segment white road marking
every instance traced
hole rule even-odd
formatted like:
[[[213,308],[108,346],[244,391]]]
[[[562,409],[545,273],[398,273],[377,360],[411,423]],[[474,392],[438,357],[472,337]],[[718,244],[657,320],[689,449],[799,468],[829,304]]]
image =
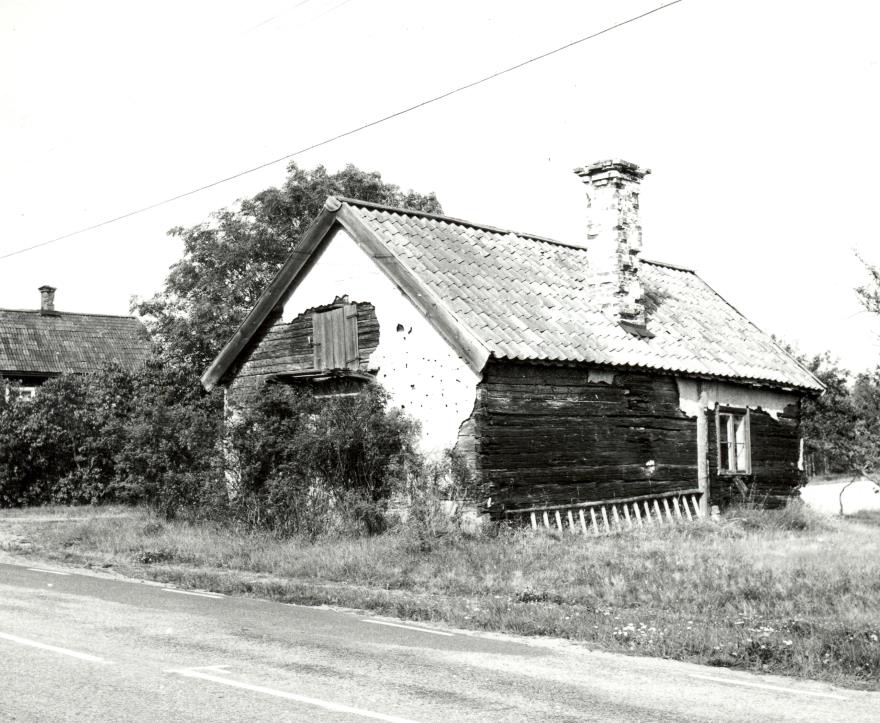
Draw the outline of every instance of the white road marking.
[[[435,630],[414,626],[376,620],[362,620],[362,622],[370,624],[381,625],[409,630],[443,636],[454,636],[453,633]]]
[[[86,661],[107,664],[112,662],[97,656],[39,642],[6,633],[0,633],[0,639],[5,640],[22,645],[53,652]]]
[[[225,596],[218,593],[190,591],[170,588],[163,588],[163,591],[168,592],[181,594],[195,596],[217,599],[221,599]]]
[[[794,695],[804,695],[845,701],[849,699],[844,696],[816,691],[792,689],[784,687],[725,678],[701,675],[697,674],[691,674],[690,677],[703,680],[754,688],[778,692],[782,692]]]
[[[53,570],[48,569],[34,568],[26,568],[30,571],[38,572],[42,573],[46,573],[63,576],[69,576],[70,573]]]
[[[181,676],[200,679],[254,692],[281,698],[321,708],[327,710],[355,715],[362,717],[394,723],[415,723],[411,720],[358,708],[275,689],[248,683],[205,672],[197,668],[171,670],[167,671]]]

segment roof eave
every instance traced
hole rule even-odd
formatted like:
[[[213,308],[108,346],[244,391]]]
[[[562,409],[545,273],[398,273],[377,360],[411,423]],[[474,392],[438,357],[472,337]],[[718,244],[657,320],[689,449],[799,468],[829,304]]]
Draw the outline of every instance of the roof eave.
[[[391,251],[358,217],[347,203],[343,203],[337,215],[341,224],[361,248],[370,255],[373,261],[410,301],[476,375],[480,374],[490,355],[490,350],[468,327],[449,310],[439,297]]]
[[[480,372],[489,356],[489,349],[461,323],[413,272],[409,270],[363,222],[345,201],[330,196],[325,205],[251,311],[202,376],[201,383],[208,392],[220,383],[272,311],[285,300],[293,283],[308,266],[314,254],[336,224],[342,227],[384,273],[417,308],[475,373]]]
[[[493,353],[492,357],[495,361],[537,364],[575,366],[582,365],[612,370],[629,370],[667,375],[674,375],[704,380],[733,383],[770,388],[814,396],[819,396],[824,392],[824,388],[812,387],[797,384],[792,382],[754,377],[703,373],[685,369],[677,369],[670,367],[651,366],[644,364],[629,364],[593,361],[589,359],[574,359],[543,357],[520,357]]]
[[[291,282],[295,279],[310,260],[314,251],[332,228],[336,220],[336,211],[325,205],[304,234],[255,305],[201,377],[201,382],[206,391],[211,391],[223,378],[229,369],[271,312],[282,299]]]

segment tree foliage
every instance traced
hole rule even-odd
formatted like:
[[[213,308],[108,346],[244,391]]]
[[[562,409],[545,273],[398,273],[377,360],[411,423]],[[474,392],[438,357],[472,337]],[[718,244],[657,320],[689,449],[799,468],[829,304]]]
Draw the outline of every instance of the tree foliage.
[[[287,180],[281,188],[269,188],[251,198],[241,201],[238,208],[218,210],[209,222],[187,228],[175,227],[169,233],[183,241],[184,255],[172,268],[160,293],[135,305],[135,309],[145,320],[162,350],[163,357],[202,373],[257,300],[330,195],[341,196],[439,214],[442,210],[435,195],[401,190],[398,186],[384,182],[378,172],[365,172],[350,164],[338,173],[329,173],[322,165],[308,171],[290,163]]]
[[[169,232],[183,241],[184,255],[171,269],[161,292],[134,306],[152,333],[155,351],[145,367],[134,373],[115,368],[92,374],[63,376],[47,381],[31,401],[0,393],[0,506],[57,503],[131,502],[149,504],[168,517],[183,513],[235,516],[285,532],[304,530],[315,534],[325,521],[344,510],[371,532],[382,527],[382,510],[413,452],[414,424],[402,414],[388,411],[380,389],[351,399],[320,400],[270,388],[231,439],[223,435],[223,394],[204,392],[198,378],[249,311],[331,194],[428,212],[443,212],[435,196],[403,191],[383,181],[379,173],[362,171],[350,165],[333,175],[320,166],[306,171],[291,163],[286,182],[214,214],[210,222]],[[223,466],[224,448],[231,444],[243,463],[243,494],[236,500],[227,500]]]
[[[853,428],[852,442],[849,451],[851,467],[876,480],[880,471],[880,366],[872,371],[859,374],[854,382],[851,394],[851,401],[855,422]]]
[[[880,267],[868,263],[860,257],[869,277],[868,283],[856,289],[857,296],[866,310],[873,313],[880,314]]]
[[[825,393],[815,398],[805,398],[802,407],[802,433],[807,450],[820,462],[820,466],[828,472],[844,471],[849,467],[848,450],[851,446],[854,426],[856,419],[851,397],[849,371],[843,368],[828,352],[809,358],[799,355],[799,359],[825,386]]]
[[[880,366],[873,371],[857,374],[854,379],[828,352],[809,358],[799,355],[799,359],[825,386],[825,394],[814,398],[805,398],[802,407],[802,432],[807,451],[812,455],[820,470],[831,473],[852,471],[870,475],[880,472]]]

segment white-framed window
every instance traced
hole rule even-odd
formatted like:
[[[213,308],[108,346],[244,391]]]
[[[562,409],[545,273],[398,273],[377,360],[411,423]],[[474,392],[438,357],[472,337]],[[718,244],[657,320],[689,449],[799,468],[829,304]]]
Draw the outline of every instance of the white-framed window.
[[[720,474],[749,474],[751,470],[750,449],[749,420],[748,410],[718,409],[716,423],[718,446],[718,469]]]
[[[29,401],[35,397],[37,388],[36,386],[16,385],[12,385],[6,384],[4,391],[6,402],[13,398],[20,400]]]

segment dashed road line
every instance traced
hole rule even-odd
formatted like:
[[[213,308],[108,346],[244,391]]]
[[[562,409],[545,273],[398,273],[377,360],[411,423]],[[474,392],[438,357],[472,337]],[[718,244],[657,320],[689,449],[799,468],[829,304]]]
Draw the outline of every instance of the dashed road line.
[[[689,676],[696,679],[722,683],[730,685],[736,685],[753,688],[786,693],[793,695],[803,695],[844,701],[849,700],[847,697],[835,694],[816,691],[794,689],[785,687],[726,678],[694,674]]]
[[[329,701],[319,699],[290,692],[253,684],[206,672],[206,668],[189,668],[185,669],[174,669],[166,671],[180,676],[199,679],[297,702],[335,712],[345,713],[371,719],[383,721],[390,723],[415,723],[412,720],[367,710]],[[215,668],[219,666],[211,666]]]
[[[364,619],[362,622],[370,624],[399,628],[412,631],[427,633],[435,635],[452,637],[454,634],[448,632],[413,626],[377,620]]]
[[[63,572],[55,570],[46,569],[38,568],[26,568],[30,571],[42,573],[47,573],[62,576],[70,576],[71,573]]]
[[[94,655],[93,655],[36,641],[5,633],[0,633],[0,639],[15,643],[21,645],[49,651],[89,662],[109,664],[113,662]]]
[[[163,591],[173,593],[202,597],[216,599],[221,599],[225,597],[224,595],[218,593],[193,591],[170,588],[162,588]]]

